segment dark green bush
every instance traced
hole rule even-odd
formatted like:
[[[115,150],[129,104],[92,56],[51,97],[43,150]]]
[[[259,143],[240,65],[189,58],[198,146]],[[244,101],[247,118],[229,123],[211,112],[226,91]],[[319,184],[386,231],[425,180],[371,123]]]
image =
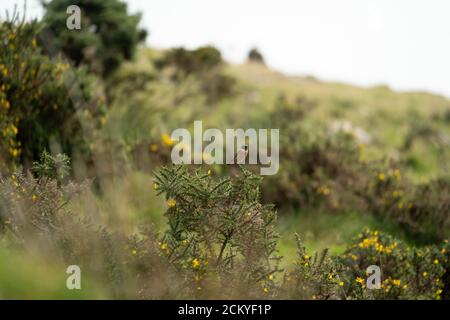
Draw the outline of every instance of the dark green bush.
[[[194,50],[188,50],[184,48],[177,48],[169,50],[160,60],[156,61],[156,66],[161,69],[162,68],[171,66],[176,68],[180,71],[187,75],[192,74],[197,74],[208,71],[216,67],[220,66],[223,62],[221,54],[219,50],[211,46],[207,46],[205,47],[200,47]]]
[[[76,65],[85,64],[89,65],[90,69],[105,76],[109,75],[119,66],[122,61],[131,59],[138,43],[145,39],[146,31],[138,29],[138,25],[141,18],[139,14],[133,15],[128,15],[126,3],[116,0],[53,0],[45,3],[44,7],[46,11],[43,20],[46,32],[51,35],[53,39],[47,39],[59,50],[69,57]],[[66,25],[67,16],[66,11],[70,5],[77,5],[81,10],[81,30],[69,30]]]
[[[257,48],[253,48],[249,51],[248,56],[248,61],[262,64],[266,63],[264,61],[263,55],[261,54]]]
[[[223,98],[232,95],[234,91],[235,79],[223,73],[222,69],[223,61],[220,51],[212,46],[206,46],[193,50],[189,50],[182,48],[178,48],[170,50],[160,59],[156,61],[155,65],[160,70],[167,68],[172,71],[172,79],[176,82],[180,82],[184,80],[189,76],[195,76],[200,82],[201,93],[205,95],[208,103],[215,103],[219,101]]]

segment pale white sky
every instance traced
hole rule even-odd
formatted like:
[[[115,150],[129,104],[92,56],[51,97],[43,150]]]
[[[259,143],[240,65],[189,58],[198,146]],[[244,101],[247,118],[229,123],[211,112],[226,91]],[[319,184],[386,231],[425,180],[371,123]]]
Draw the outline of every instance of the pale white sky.
[[[127,0],[132,12],[143,11],[142,25],[150,32],[147,42],[150,46],[161,47],[185,46],[191,48],[207,44],[218,46],[228,61],[238,63],[243,62],[249,49],[254,46],[259,48],[270,67],[289,74],[309,74],[325,80],[332,80],[364,85],[386,84],[398,90],[426,90],[450,96],[450,1],[446,0],[270,0]],[[42,12],[37,0],[28,0],[28,16],[40,16]],[[22,0],[0,0],[0,12],[3,17],[5,8],[11,8],[16,1],[22,6]]]

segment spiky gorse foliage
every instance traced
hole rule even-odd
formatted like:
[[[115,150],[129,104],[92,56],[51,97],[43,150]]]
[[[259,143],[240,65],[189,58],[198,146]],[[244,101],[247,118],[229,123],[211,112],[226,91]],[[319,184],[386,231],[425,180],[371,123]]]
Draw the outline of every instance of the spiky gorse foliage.
[[[259,186],[261,178],[244,169],[234,178],[213,179],[209,171],[205,174],[200,171],[191,172],[184,166],[163,167],[155,176],[155,188],[166,195],[168,208],[166,213],[169,227],[161,241],[160,247],[171,262],[180,270],[187,270],[186,276],[196,283],[197,291],[201,296],[203,287],[213,290],[218,295],[228,295],[252,297],[259,296],[263,293],[269,295],[273,292],[275,274],[279,271],[278,266],[279,258],[276,254],[276,243],[277,235],[274,229],[276,218],[276,213],[271,205],[262,205],[259,201],[260,195]]]
[[[449,276],[450,268],[449,245],[447,239],[439,245],[435,245],[423,247],[411,247],[388,234],[374,230],[366,230],[353,240],[353,244],[346,250],[344,263],[349,267],[347,277],[346,291],[351,298],[364,299],[439,299],[448,298],[450,285]],[[367,290],[366,285],[366,268],[370,265],[377,265],[382,269],[381,281],[381,288],[377,290]]]
[[[63,155],[52,156],[47,153],[42,153],[41,162],[36,162],[33,167],[37,170],[33,173],[17,170],[11,175],[4,176],[0,173],[0,223],[2,235],[8,235],[13,238],[15,243],[27,247],[42,246],[52,246],[63,248],[66,236],[66,228],[70,228],[73,223],[73,217],[69,208],[68,204],[75,195],[79,194],[86,185],[69,182],[64,184],[60,183],[68,172],[69,161],[67,157]]]
[[[297,258],[294,262],[294,269],[285,273],[282,289],[286,298],[293,299],[318,299],[322,300],[337,299],[345,299],[344,283],[340,276],[344,270],[346,268],[335,259],[329,256],[327,249],[317,252],[312,257],[308,254],[304,245],[299,236],[296,233],[297,251]]]
[[[47,43],[45,39],[38,38],[41,25],[37,21],[25,22],[15,12],[7,21],[0,21],[0,170],[9,170],[11,163],[18,165],[37,160],[44,149],[57,145],[64,152],[71,156],[76,151],[86,154],[90,154],[89,147],[91,141],[101,124],[101,117],[104,113],[105,108],[102,94],[97,79],[89,74],[82,68],[75,68],[66,60],[59,57],[50,58],[46,49]]]
[[[0,171],[0,239],[3,244],[20,251],[28,251],[37,256],[43,256],[57,264],[69,265],[76,264],[88,275],[97,281],[105,283],[110,298],[146,298],[150,299],[175,297],[182,281],[178,281],[176,273],[172,272],[171,267],[159,250],[155,235],[151,230],[142,228],[138,234],[132,236],[123,232],[118,232],[89,212],[78,212],[76,204],[88,191],[89,181],[78,183],[65,179],[69,172],[69,158],[62,154],[52,155],[44,151],[40,161],[33,164],[32,171],[17,170],[13,173],[5,175]]]

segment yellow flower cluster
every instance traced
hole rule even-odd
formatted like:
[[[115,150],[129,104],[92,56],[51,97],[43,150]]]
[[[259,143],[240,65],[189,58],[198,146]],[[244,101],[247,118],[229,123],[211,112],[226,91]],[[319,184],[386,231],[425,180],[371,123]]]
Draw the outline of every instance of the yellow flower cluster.
[[[158,145],[156,143],[152,143],[150,146],[150,151],[154,153],[156,153],[158,150]]]
[[[401,178],[401,173],[399,169],[394,169],[396,170],[390,170],[390,171],[386,173],[382,172],[379,172],[377,175],[378,180],[381,181],[385,181],[387,177],[387,176],[392,177],[393,177],[397,180],[400,180]]]
[[[6,77],[7,76],[9,72],[7,68],[4,64],[0,64],[0,73],[4,76],[2,77]]]
[[[365,286],[365,280],[361,277],[357,277],[355,281],[363,287]]]
[[[162,141],[166,146],[170,147],[174,145],[175,141],[172,140],[168,134],[163,134],[162,137]]]
[[[198,269],[200,267],[200,263],[199,259],[195,258],[192,260],[192,266],[194,269]]]
[[[21,151],[20,146],[21,146],[20,142],[15,141],[15,137],[18,133],[19,131],[17,127],[14,123],[12,123],[7,126],[3,128],[3,132],[2,133],[5,138],[9,136],[9,154],[14,158],[18,157],[20,155]]]
[[[392,193],[392,197],[394,198],[398,198],[402,196],[403,195],[403,191],[400,190],[396,191],[398,190],[394,190]]]
[[[0,99],[0,108],[2,108],[8,110],[10,107],[10,102],[6,99],[2,97]],[[2,87],[4,86],[3,84]]]
[[[159,243],[160,249],[161,251],[166,254],[166,255],[170,253],[170,249],[169,249],[167,244],[165,243],[161,243],[161,242]]]
[[[371,232],[369,237],[364,238],[358,245],[358,247],[366,249],[367,248],[374,248],[376,252],[381,253],[383,252],[387,254],[391,254],[394,249],[397,248],[398,244],[399,243],[395,242],[389,246],[385,246],[379,242],[378,231],[374,231],[372,232]]]
[[[18,134],[18,130],[17,126],[12,123],[10,125],[5,127],[3,131],[3,134],[5,137],[9,135],[14,135],[14,136]]]
[[[317,188],[317,193],[320,194],[325,195],[329,195],[331,191],[327,186],[321,186]]]
[[[172,208],[176,206],[176,200],[172,198],[171,198],[167,200],[167,204],[169,208]]]
[[[407,289],[409,285],[405,284],[402,285],[402,283],[401,279],[394,279],[390,276],[384,280],[381,284],[381,288],[384,289],[385,292],[388,292],[394,287],[405,289]]]
[[[59,74],[65,71],[69,68],[70,65],[67,63],[62,63],[60,62],[56,64],[56,73]]]
[[[436,300],[441,300],[441,295],[443,291],[442,289],[439,289],[435,292],[436,296]]]

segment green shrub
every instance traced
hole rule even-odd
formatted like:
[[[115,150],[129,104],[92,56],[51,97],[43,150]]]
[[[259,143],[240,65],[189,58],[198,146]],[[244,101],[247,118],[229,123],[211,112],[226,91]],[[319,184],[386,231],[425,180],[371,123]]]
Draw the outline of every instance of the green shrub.
[[[333,137],[324,136],[311,138],[302,128],[286,132],[280,144],[290,146],[280,151],[280,171],[276,176],[270,177],[265,181],[263,192],[265,200],[276,204],[281,207],[321,207],[329,210],[360,209],[365,207],[359,192],[367,185],[370,178],[370,169],[367,164],[360,159],[360,148],[351,137],[340,135]]]
[[[339,212],[352,211],[366,212],[380,219],[389,221],[399,226],[418,242],[427,243],[438,242],[449,236],[450,224],[449,182],[447,177],[420,184],[416,184],[403,174],[405,168],[400,162],[381,160],[367,160],[365,154],[365,146],[357,141],[349,134],[328,134],[323,127],[316,125],[315,133],[311,133],[306,119],[307,115],[314,107],[314,102],[306,99],[298,99],[294,103],[281,96],[277,101],[277,108],[272,114],[272,125],[283,131],[280,144],[287,147],[280,149],[280,170],[278,174],[265,179],[262,186],[263,197],[265,201],[276,204],[280,208],[290,207],[299,208],[318,208],[324,210]],[[293,118],[301,119],[301,122],[288,122]]]
[[[15,239],[19,245],[31,246],[44,241],[44,246],[58,247],[64,244],[65,230],[72,218],[68,205],[71,199],[82,191],[85,186],[72,183],[59,183],[68,172],[69,163],[67,157],[60,155],[53,157],[44,152],[41,163],[35,163],[33,167],[36,171],[36,177],[30,172],[24,172],[20,169],[8,176],[0,175],[0,225],[3,229],[3,234],[7,233]]]
[[[182,47],[169,50],[164,56],[164,57],[156,61],[156,66],[160,69],[171,66],[175,67],[186,75],[193,74],[197,74],[208,71],[216,67],[220,66],[223,62],[221,54],[219,50],[211,46],[207,46],[205,47],[200,47],[194,50],[188,50]]]
[[[418,242],[438,242],[449,236],[450,224],[450,184],[448,179],[443,178],[418,185],[415,185],[410,181],[402,176],[400,170],[393,167],[381,170],[372,174],[372,180],[364,190],[363,197],[367,204],[368,210],[374,215],[384,219],[387,218],[401,226],[411,236],[416,238]]]
[[[261,64],[265,64],[263,56],[259,51],[257,48],[253,48],[249,51],[248,56],[248,61],[253,62],[259,63]]]
[[[387,234],[377,231],[366,230],[356,238],[345,254],[345,263],[349,268],[347,295],[359,299],[442,299],[445,282],[444,276],[450,267],[448,254],[449,246],[447,240],[443,244],[417,248],[411,247]],[[371,265],[380,266],[382,274],[381,289],[374,289],[370,290],[366,288],[366,268]]]
[[[166,213],[169,228],[161,241],[161,249],[179,271],[186,270],[188,279],[197,290],[192,292],[193,296],[204,296],[209,291],[209,296],[228,297],[233,296],[260,297],[273,295],[273,278],[279,270],[277,266],[279,258],[276,254],[276,242],[277,236],[274,230],[276,215],[271,206],[265,206],[259,203],[259,188],[260,178],[245,170],[234,179],[212,179],[209,173],[204,174],[199,171],[191,173],[183,166],[163,167],[155,176],[155,187],[161,193],[165,193],[168,209]]]
[[[133,57],[135,49],[139,42],[145,39],[146,31],[138,29],[140,14],[132,15],[127,14],[127,4],[117,0],[53,0],[43,5],[46,11],[43,20],[46,32],[52,35],[54,39],[49,39],[56,48],[61,51],[77,65],[86,64],[94,71],[105,76],[110,74],[125,60],[129,60]],[[66,11],[70,5],[77,5],[81,10],[81,30],[69,30],[66,25],[67,16]]]
[[[235,79],[222,72],[223,60],[220,51],[214,47],[210,46],[198,48],[194,50],[189,50],[182,48],[171,49],[161,58],[155,62],[155,66],[160,70],[167,69],[171,70],[171,78],[176,82],[180,82],[185,81],[187,77],[195,76],[200,81],[200,90],[206,97],[207,103],[216,103],[222,99],[234,93]]]
[[[39,27],[36,22],[21,23],[16,15],[9,21],[0,22],[0,136],[0,164],[5,171],[9,165],[23,163],[28,166],[33,161],[38,160],[41,153],[44,149],[63,152],[71,156],[77,148],[80,153],[89,154],[89,146],[96,130],[100,125],[101,116],[103,112],[102,101],[102,96],[94,90],[94,78],[88,76],[84,70],[74,68],[64,60],[58,58],[52,59],[44,55],[40,47],[37,43],[37,34]]]
[[[345,292],[343,288],[344,284],[339,275],[346,268],[338,263],[336,259],[328,256],[328,250],[324,250],[320,253],[316,253],[313,257],[307,254],[306,248],[303,245],[298,235],[296,235],[297,245],[297,258],[294,262],[294,269],[286,271],[281,289],[283,298],[292,299],[317,299],[322,300],[337,299],[341,299],[345,298]]]

